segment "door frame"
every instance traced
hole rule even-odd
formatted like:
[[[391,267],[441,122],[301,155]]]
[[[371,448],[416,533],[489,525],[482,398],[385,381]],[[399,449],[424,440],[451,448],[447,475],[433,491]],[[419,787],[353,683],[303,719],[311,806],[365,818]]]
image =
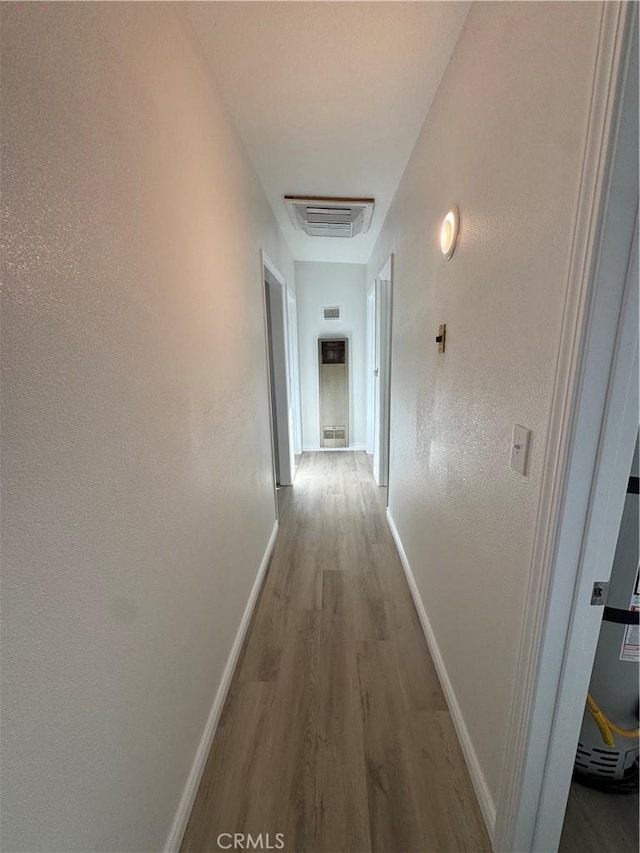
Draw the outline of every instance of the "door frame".
[[[317,337],[317,363],[319,434],[320,451],[330,450],[347,451],[352,449],[351,434],[351,421],[352,417],[351,408],[351,337],[346,333],[339,333],[332,335],[324,334]],[[327,341],[345,341],[345,374],[347,405],[345,429],[346,433],[346,447],[324,446],[323,428],[328,425],[323,423],[323,399],[322,344]]]
[[[376,283],[375,278],[367,292],[366,324],[367,338],[367,429],[366,452],[373,458],[374,446],[374,402],[376,390],[375,371],[375,317]]]
[[[375,287],[375,324],[374,367],[373,444],[373,472],[376,483],[382,487],[386,487],[388,496],[390,458],[390,409],[391,385],[392,316],[394,256],[391,252],[376,278]]]
[[[493,848],[498,853],[558,850],[586,696],[601,623],[602,608],[589,606],[593,582],[607,579],[612,564],[638,424],[637,242],[633,243],[637,219],[637,113],[621,121],[623,97],[629,98],[629,87],[637,86],[628,72],[636,60],[637,4],[604,3],[577,213],[574,224],[571,259],[533,552],[500,790]]]
[[[277,497],[278,473],[276,469],[276,449],[273,423],[277,423],[278,443],[278,458],[285,461],[280,466],[280,485],[291,485],[295,476],[295,456],[294,452],[290,397],[290,344],[288,332],[287,314],[288,298],[286,282],[279,270],[264,250],[260,250],[266,363],[269,395],[269,413],[274,495],[276,518],[278,518]],[[272,374],[269,353],[269,327],[267,313],[267,287],[278,287],[278,295],[282,313],[281,318],[283,333],[282,345],[284,349],[284,375],[279,382]],[[274,411],[271,394],[272,387],[276,403],[276,410]],[[268,282],[266,270],[273,279],[275,284]]]
[[[303,445],[302,436],[301,401],[301,394],[299,360],[299,349],[296,295],[287,284],[286,288],[287,300],[287,316],[290,371],[290,398],[291,430],[293,441],[294,456],[297,457],[302,454]]]

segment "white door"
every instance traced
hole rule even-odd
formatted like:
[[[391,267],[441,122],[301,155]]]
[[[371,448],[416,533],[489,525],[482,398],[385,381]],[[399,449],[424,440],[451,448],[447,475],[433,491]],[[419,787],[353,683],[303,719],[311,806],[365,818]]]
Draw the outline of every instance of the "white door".
[[[366,452],[371,456],[374,452],[374,399],[376,390],[375,365],[375,285],[375,281],[367,293],[367,437]]]
[[[289,388],[291,434],[293,438],[293,451],[295,456],[302,454],[302,432],[300,386],[299,359],[297,314],[296,296],[287,287],[287,316],[288,340]]]
[[[287,316],[288,305],[286,284],[277,270],[263,252],[263,268],[269,368],[274,465],[276,483],[280,485],[292,485],[295,474],[294,431],[294,417],[291,404],[290,355],[290,337]]]
[[[375,351],[373,409],[373,467],[374,479],[379,486],[388,486],[389,458],[389,423],[391,356],[391,313],[392,291],[392,258],[390,257],[376,282],[375,289]]]

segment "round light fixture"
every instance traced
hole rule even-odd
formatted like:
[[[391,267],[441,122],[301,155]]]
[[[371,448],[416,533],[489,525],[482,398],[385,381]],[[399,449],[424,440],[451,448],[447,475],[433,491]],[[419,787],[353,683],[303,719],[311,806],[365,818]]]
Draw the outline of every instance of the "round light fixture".
[[[451,258],[454,253],[457,243],[459,231],[459,210],[456,204],[451,206],[445,217],[442,224],[440,234],[440,247],[447,260]]]

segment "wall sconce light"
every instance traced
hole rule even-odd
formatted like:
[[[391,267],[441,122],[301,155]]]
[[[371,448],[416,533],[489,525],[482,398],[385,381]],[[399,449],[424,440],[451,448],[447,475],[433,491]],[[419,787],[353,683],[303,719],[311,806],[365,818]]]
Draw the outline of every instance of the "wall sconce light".
[[[451,258],[454,253],[457,243],[459,231],[460,216],[458,207],[454,203],[447,213],[442,223],[440,234],[440,247],[447,260]]]

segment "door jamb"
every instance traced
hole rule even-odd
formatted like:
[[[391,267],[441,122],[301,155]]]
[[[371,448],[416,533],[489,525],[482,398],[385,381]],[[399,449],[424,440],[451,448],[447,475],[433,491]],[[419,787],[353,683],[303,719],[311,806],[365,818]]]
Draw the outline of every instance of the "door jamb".
[[[269,335],[267,315],[267,283],[265,273],[265,268],[285,289],[285,296],[286,292],[285,279],[263,249],[260,249],[260,269],[262,296],[266,375],[267,381],[267,391],[269,415],[269,427],[271,446],[272,478],[275,516],[275,520],[279,520],[277,493],[277,475],[275,461],[275,440],[273,426],[274,413],[271,398],[271,386],[273,379],[271,372],[269,354]]]
[[[391,252],[376,278],[375,323],[376,338],[379,331],[382,348],[382,359],[377,352],[378,386],[379,407],[377,428],[379,432],[378,463],[378,470],[374,472],[378,485],[387,489],[387,506],[389,501],[390,444],[391,446],[390,426],[391,375],[392,361],[392,325],[394,254]],[[375,452],[375,425],[374,427],[374,454]],[[374,419],[376,414],[374,409]]]
[[[299,360],[299,347],[297,313],[297,297],[289,285],[285,286],[287,306],[288,342],[290,346],[289,356],[290,366],[290,388],[292,396],[290,406],[295,416],[295,421],[292,427],[293,448],[296,459],[303,451],[301,413],[301,394]],[[298,466],[294,466],[296,471]]]
[[[366,453],[372,457],[374,452],[374,439],[375,395],[376,391],[375,384],[375,313],[376,291],[376,279],[367,289],[367,311],[366,315],[367,327],[367,427]]]

